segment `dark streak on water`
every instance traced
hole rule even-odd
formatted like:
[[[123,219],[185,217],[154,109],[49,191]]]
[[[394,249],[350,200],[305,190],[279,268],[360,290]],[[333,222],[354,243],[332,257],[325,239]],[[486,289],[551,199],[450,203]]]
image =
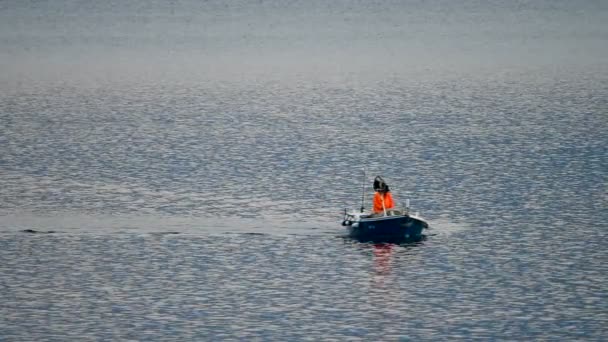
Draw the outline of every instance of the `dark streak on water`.
[[[600,1],[471,2],[298,3],[266,2],[92,3],[0,2],[0,202],[0,340],[285,340],[605,340],[608,335],[608,254],[605,247],[608,229],[608,101],[606,5]],[[340,222],[342,208],[359,206],[363,166],[387,178],[399,203],[407,197],[431,224],[426,241],[409,245],[364,244],[345,239]]]

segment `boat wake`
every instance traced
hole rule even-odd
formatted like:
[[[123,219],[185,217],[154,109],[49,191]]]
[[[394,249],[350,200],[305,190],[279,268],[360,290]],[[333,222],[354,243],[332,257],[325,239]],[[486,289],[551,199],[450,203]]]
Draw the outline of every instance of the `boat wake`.
[[[471,228],[468,224],[459,220],[455,220],[452,218],[444,217],[440,217],[432,220],[427,220],[429,224],[429,228],[425,232],[427,236],[447,236],[461,233],[466,231]]]
[[[145,234],[185,234],[194,235],[227,234],[300,235],[323,235],[336,232],[336,223],[321,217],[315,220],[308,220],[296,217],[267,215],[256,218],[214,216],[210,217],[190,216],[132,215],[111,215],[71,213],[66,213],[49,214],[25,213],[2,215],[0,225],[0,233],[12,233],[17,232],[35,234],[45,233],[90,234],[140,233]]]

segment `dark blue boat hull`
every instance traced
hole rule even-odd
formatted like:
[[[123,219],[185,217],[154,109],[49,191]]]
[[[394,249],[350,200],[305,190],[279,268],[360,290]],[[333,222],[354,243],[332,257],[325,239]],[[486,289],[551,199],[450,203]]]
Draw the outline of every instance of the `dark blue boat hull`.
[[[423,229],[428,228],[428,224],[424,221],[410,216],[389,216],[391,217],[367,218],[361,219],[360,221],[347,225],[349,236],[361,241],[388,242],[397,242],[420,241],[424,237],[422,233]]]

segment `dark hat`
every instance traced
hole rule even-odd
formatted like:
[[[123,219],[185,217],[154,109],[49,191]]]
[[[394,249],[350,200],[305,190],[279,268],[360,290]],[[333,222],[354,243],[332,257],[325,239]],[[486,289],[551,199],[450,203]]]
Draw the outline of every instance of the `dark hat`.
[[[381,176],[376,176],[373,184],[374,191],[381,191],[386,192],[390,191],[389,187],[382,178]]]

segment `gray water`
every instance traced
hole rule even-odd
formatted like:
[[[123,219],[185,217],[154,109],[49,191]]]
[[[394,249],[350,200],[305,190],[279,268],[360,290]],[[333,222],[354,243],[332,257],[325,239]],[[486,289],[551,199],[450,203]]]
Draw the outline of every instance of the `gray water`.
[[[608,4],[600,1],[538,1],[531,2],[465,1],[150,2],[0,1],[0,341],[79,340],[604,340],[608,337],[607,254],[608,142]],[[372,178],[383,174],[399,204],[407,199],[431,225],[423,242],[403,245],[362,243],[348,239],[340,225],[342,209],[359,207],[364,183],[369,208]]]

